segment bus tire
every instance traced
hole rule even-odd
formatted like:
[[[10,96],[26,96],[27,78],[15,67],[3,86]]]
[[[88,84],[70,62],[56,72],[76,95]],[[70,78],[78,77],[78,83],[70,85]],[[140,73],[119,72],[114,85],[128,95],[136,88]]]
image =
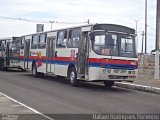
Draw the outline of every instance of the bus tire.
[[[32,67],[32,74],[34,77],[38,77],[37,67],[35,63],[34,63]]]
[[[4,70],[3,71],[7,70],[7,69],[4,64],[4,61],[2,59],[0,62],[0,70]]]
[[[105,81],[103,82],[105,86],[106,87],[112,87],[114,85],[114,81]]]
[[[73,67],[72,66],[69,70],[68,77],[70,81],[70,85],[76,87],[79,85],[79,80],[77,78],[77,73],[75,68]]]

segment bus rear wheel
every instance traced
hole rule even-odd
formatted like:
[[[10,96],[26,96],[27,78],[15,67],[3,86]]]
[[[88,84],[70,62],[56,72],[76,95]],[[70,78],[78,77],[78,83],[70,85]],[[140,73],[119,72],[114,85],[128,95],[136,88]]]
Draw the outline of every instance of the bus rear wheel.
[[[79,85],[79,80],[77,78],[77,73],[75,68],[73,67],[69,69],[68,77],[70,81],[70,85],[76,87]]]
[[[114,85],[114,81],[105,81],[103,82],[105,86],[106,87],[112,87]]]

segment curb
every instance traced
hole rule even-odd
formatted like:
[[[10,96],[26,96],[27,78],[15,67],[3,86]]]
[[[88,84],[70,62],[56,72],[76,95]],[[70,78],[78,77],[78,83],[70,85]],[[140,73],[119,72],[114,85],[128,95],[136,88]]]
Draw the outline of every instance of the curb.
[[[116,82],[114,85],[118,87],[123,87],[124,88],[137,90],[141,91],[154,93],[159,94],[160,94],[160,88],[149,86],[140,85],[127,83],[121,82]]]

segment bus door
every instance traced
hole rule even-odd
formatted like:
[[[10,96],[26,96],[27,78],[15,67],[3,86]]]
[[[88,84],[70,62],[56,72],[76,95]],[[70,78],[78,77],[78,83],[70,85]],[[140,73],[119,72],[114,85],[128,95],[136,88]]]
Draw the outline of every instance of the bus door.
[[[55,48],[56,36],[51,36],[47,37],[47,43],[46,58],[46,72],[52,73],[50,72],[54,73],[55,69],[54,71],[54,64],[53,59],[55,56]]]
[[[24,41],[24,69],[28,69],[29,67],[29,63],[30,49],[30,41],[31,40],[27,39],[25,40]]]
[[[7,42],[6,47],[6,67],[9,67],[10,65],[10,42]]]
[[[87,61],[88,57],[88,34],[89,33],[85,32],[81,34],[81,38],[79,42],[78,57],[78,72],[80,76],[82,76],[80,75],[87,77],[84,75],[88,75],[88,65]]]

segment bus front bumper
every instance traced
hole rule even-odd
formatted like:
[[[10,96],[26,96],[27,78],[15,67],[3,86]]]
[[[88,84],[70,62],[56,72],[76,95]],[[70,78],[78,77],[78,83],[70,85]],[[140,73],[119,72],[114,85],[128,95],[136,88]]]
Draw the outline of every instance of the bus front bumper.
[[[99,79],[104,80],[119,81],[130,81],[128,82],[134,81],[137,77],[138,71],[136,70],[129,70],[115,69],[111,69],[101,68],[101,78]]]

